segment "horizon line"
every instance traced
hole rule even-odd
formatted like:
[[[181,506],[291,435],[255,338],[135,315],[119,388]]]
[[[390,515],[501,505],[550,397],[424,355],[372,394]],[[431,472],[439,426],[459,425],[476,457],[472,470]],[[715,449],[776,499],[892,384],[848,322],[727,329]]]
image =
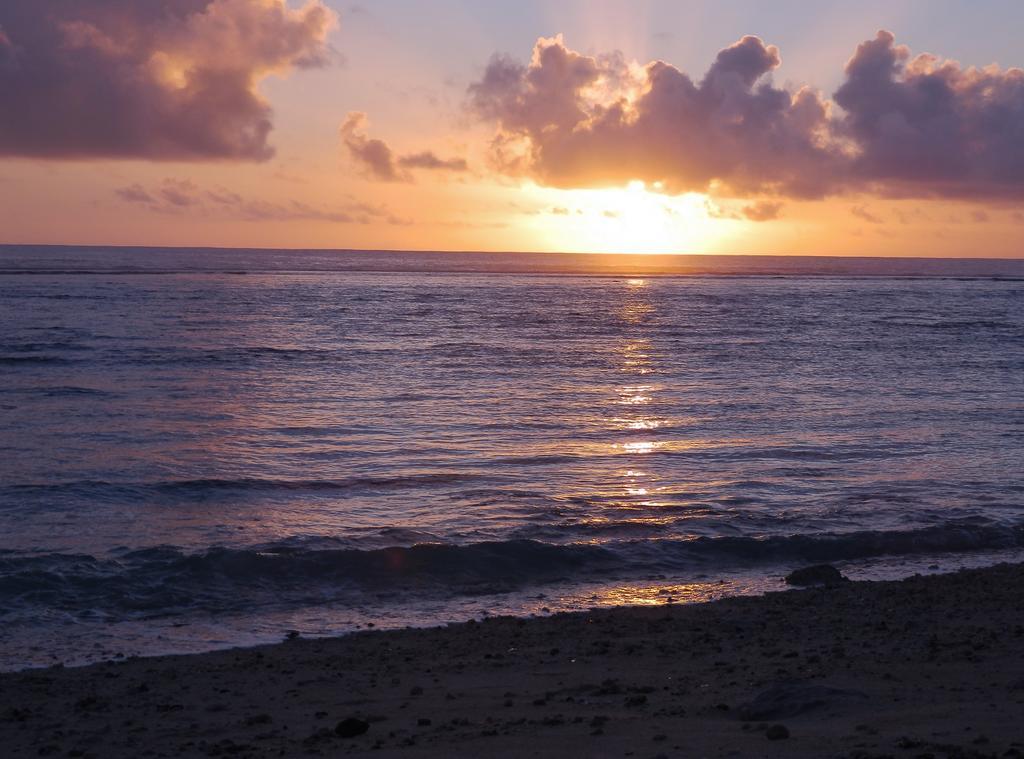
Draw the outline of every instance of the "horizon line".
[[[844,255],[824,253],[739,253],[655,252],[605,252],[503,250],[412,248],[406,249],[392,248],[302,247],[203,245],[148,245],[92,243],[6,243],[0,243],[0,249],[20,247],[25,248],[61,248],[136,249],[190,251],[236,251],[348,253],[485,255],[579,256],[669,258],[685,257],[706,258],[786,258],[809,259],[939,261],[981,261],[1024,262],[1024,257],[972,256],[864,255]]]

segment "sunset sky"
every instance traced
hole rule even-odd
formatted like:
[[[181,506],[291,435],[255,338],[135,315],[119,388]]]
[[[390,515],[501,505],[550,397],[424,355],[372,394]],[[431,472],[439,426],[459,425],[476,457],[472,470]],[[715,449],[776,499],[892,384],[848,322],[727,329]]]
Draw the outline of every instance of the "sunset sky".
[[[1014,1],[688,2],[377,0],[356,5],[332,0],[5,0],[0,12],[0,242],[404,249],[1023,257],[1024,243],[1024,4]]]

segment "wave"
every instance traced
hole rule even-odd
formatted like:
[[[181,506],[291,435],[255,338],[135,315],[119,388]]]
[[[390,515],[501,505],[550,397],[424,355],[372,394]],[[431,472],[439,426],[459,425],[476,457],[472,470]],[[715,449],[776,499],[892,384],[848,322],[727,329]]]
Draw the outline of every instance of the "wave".
[[[71,554],[26,554],[0,550],[0,615],[44,609],[117,617],[166,615],[187,611],[224,612],[336,602],[359,597],[359,604],[397,597],[405,599],[498,593],[551,582],[583,582],[671,575],[685,579],[707,571],[792,565],[887,556],[956,553],[1024,547],[1024,524],[1004,525],[977,520],[954,522],[916,530],[780,536],[763,538],[737,537],[623,541],[603,544],[555,544],[526,539],[460,544],[431,543],[366,550],[351,548],[312,549],[301,541],[288,541],[247,549],[217,547],[198,554],[167,546],[136,550],[105,558]]]
[[[112,498],[135,498],[147,496],[171,496],[208,497],[223,493],[260,493],[336,491],[379,490],[391,490],[445,485],[476,479],[478,475],[455,472],[429,472],[397,476],[375,477],[369,476],[332,479],[230,478],[204,478],[147,482],[114,482],[103,480],[82,480],[45,484],[31,483],[0,486],[0,498],[5,494],[17,496],[73,494]]]
[[[906,327],[943,330],[961,330],[984,329],[992,330],[1011,329],[1016,330],[1019,325],[1011,321],[988,319],[947,319],[925,316],[918,317],[896,316],[883,316],[875,319],[875,323],[893,327]]]
[[[245,364],[263,361],[337,361],[345,358],[345,354],[337,349],[263,346],[247,346],[224,348],[194,348],[174,346],[166,346],[161,348],[141,347],[109,349],[104,355],[105,359],[143,365],[165,365],[176,366]]]
[[[19,366],[24,365],[28,366],[49,365],[66,365],[72,363],[72,361],[62,357],[46,355],[0,355],[0,366]]]

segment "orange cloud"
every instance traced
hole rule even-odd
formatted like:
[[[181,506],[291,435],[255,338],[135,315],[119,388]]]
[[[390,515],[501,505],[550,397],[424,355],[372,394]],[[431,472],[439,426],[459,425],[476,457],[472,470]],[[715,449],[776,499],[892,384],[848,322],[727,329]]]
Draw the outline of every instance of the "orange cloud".
[[[721,53],[699,84],[666,62],[652,62],[632,76],[626,65],[615,56],[587,57],[571,50],[558,38],[539,40],[528,67],[502,57],[492,58],[482,80],[469,87],[469,106],[476,115],[499,126],[491,154],[503,171],[528,174],[545,184],[562,187],[615,185],[638,179],[664,186],[669,192],[704,191],[714,185],[723,185],[736,194],[779,193],[801,196],[820,196],[827,187],[838,153],[829,142],[827,107],[815,93],[805,88],[794,95],[759,80],[779,64],[778,51],[755,37],[746,37]]]
[[[742,212],[747,219],[753,221],[768,221],[776,219],[779,217],[783,204],[780,202],[761,200],[743,207]]]
[[[1024,70],[972,69],[925,54],[914,58],[885,31],[859,46],[845,69],[845,79],[831,101],[807,87],[790,91],[774,85],[769,76],[780,63],[779,50],[750,35],[721,51],[699,82],[664,61],[629,66],[617,55],[588,56],[569,49],[560,37],[539,39],[527,66],[501,55],[492,58],[482,78],[468,87],[468,109],[479,118],[497,125],[490,156],[501,172],[528,176],[543,184],[562,188],[622,185],[638,179],[671,193],[711,191],[741,197],[770,195],[812,199],[850,191],[902,196],[1008,199],[1024,195]],[[747,218],[770,217],[770,206],[755,206]]]

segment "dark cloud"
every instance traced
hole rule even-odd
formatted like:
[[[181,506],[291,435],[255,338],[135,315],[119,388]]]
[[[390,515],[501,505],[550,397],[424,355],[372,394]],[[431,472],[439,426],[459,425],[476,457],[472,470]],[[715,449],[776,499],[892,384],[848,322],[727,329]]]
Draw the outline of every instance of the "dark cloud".
[[[0,155],[46,158],[140,158],[158,160],[264,160],[274,153],[266,140],[271,129],[271,109],[256,89],[265,76],[298,67],[321,66],[329,59],[325,39],[335,17],[319,0],[311,0],[298,10],[281,0],[5,0],[0,11]]]
[[[559,187],[596,187],[642,180],[669,193],[700,191],[745,197],[754,195],[811,198],[846,192],[868,192],[894,196],[1012,199],[1024,195],[1024,70],[966,67],[928,55],[913,57],[885,31],[857,47],[832,102],[810,88],[784,89],[772,84],[771,74],[781,62],[779,50],[750,35],[721,51],[699,82],[662,60],[631,68],[618,56],[586,56],[569,49],[559,37],[539,40],[527,66],[503,55],[492,58],[480,79],[468,88],[468,107],[475,116],[497,126],[490,156],[501,171],[530,177],[543,184]]]
[[[362,224],[381,223],[395,225],[404,225],[410,222],[395,215],[386,206],[351,200],[333,207],[316,206],[297,200],[281,203],[249,198],[223,188],[204,189],[187,179],[166,178],[157,186],[148,189],[137,183],[114,190],[114,194],[122,201],[141,205],[156,213],[175,214],[187,213],[210,217],[226,217],[250,221],[291,221],[300,220],[323,221],[342,224]]]
[[[465,160],[460,158],[442,159],[429,150],[397,157],[384,140],[368,137],[365,131],[368,124],[367,115],[361,112],[350,112],[340,127],[342,141],[353,161],[363,169],[368,178],[388,182],[412,182],[413,178],[410,169],[439,170],[462,172],[469,170]]]
[[[858,150],[851,167],[852,179],[861,179],[880,185],[883,190],[895,194],[959,197],[1008,197],[1024,195],[1024,73],[1021,69],[971,68],[927,54],[911,58],[908,48],[896,44],[892,34],[881,30],[874,39],[861,44],[847,65],[845,83],[835,92],[835,100],[846,112],[838,126],[842,134],[852,140]]]

